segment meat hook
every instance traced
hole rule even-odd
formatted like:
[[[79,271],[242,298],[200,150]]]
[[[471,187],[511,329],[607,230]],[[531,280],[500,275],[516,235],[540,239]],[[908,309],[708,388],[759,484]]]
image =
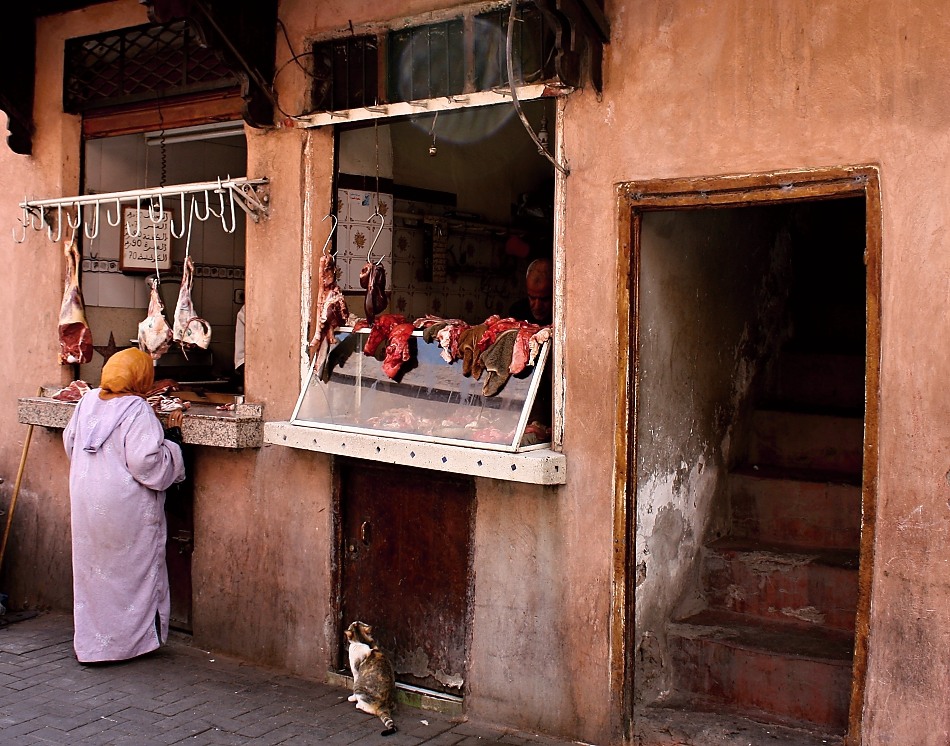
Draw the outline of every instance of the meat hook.
[[[94,203],[95,210],[94,225],[93,233],[90,233],[86,224],[85,223],[83,228],[84,234],[91,241],[97,237],[99,233],[100,221],[100,203],[96,200]]]
[[[189,255],[191,235],[192,235],[192,220],[197,212],[197,202],[196,197],[193,196],[191,207],[189,211],[189,216],[187,228],[187,234],[185,250],[185,258],[187,259]]]
[[[72,220],[68,211],[66,214],[66,221],[71,230],[69,240],[71,244],[75,240],[76,232],[83,226],[82,209],[82,205],[78,203],[76,205],[76,219],[75,224]]]
[[[148,209],[148,215],[149,219],[154,225],[158,225],[162,221],[164,214],[163,196],[159,194],[149,200]],[[154,213],[154,208],[157,200],[158,209],[157,218]]]
[[[22,217],[20,221],[22,229],[22,234],[21,238],[17,239],[16,228],[12,229],[13,240],[17,243],[23,243],[26,238],[27,229],[30,224],[30,214],[28,209],[24,204],[22,207]]]
[[[374,217],[379,217],[381,221],[379,228],[376,233],[370,246],[367,256],[367,262],[372,262],[371,258],[373,250],[385,226],[385,216],[380,213],[377,208],[376,212],[368,218],[371,222]],[[382,256],[375,264],[379,267],[382,263],[386,256]]]
[[[230,196],[231,226],[229,230],[225,217],[225,209],[223,193],[226,189],[220,187],[220,177],[219,180],[219,190],[215,190],[219,193],[221,204],[221,219],[223,230],[229,234],[234,233],[236,227],[235,200],[233,187],[228,187],[226,190]]]
[[[33,229],[38,231],[42,230],[45,223],[47,223],[45,216],[45,208],[40,206],[38,214],[38,222],[36,221],[37,213],[34,208],[29,208],[30,218],[30,225]]]
[[[181,200],[181,232],[176,234],[174,216],[171,217],[170,226],[170,231],[173,237],[180,240],[184,235],[185,229],[185,221],[184,217],[185,213],[185,193],[183,190],[180,194]],[[189,216],[189,222],[190,220],[190,214]]]
[[[58,243],[62,238],[62,227],[63,223],[62,204],[57,204],[57,234],[55,239],[52,234],[52,224],[50,223],[47,228],[48,237],[51,242]],[[40,208],[41,221],[43,218],[43,208]]]
[[[324,217],[321,221],[322,222],[328,218],[332,219],[333,222],[322,251],[323,256],[329,256],[328,249],[332,238],[338,224],[338,220],[334,214],[330,213]]]
[[[121,199],[117,198],[115,199],[117,211],[116,219],[113,223],[109,211],[107,207],[106,214],[106,219],[109,225],[113,227],[117,227],[121,223],[122,215],[122,209],[120,200]]]
[[[198,212],[196,201],[196,196],[193,200],[194,214],[199,220],[203,222],[207,220],[213,212],[211,208],[207,189],[204,191],[205,199],[205,203],[206,211],[204,216],[201,216]]]
[[[131,220],[127,220],[125,226],[125,233],[131,238],[137,238],[142,235],[141,216],[141,197],[136,195],[135,221],[136,223],[136,231],[132,233],[131,226]]]

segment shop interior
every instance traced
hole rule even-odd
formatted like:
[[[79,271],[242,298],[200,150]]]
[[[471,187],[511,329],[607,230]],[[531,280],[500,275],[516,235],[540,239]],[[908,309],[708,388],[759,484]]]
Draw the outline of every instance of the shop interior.
[[[492,314],[506,315],[511,304],[525,296],[524,273],[532,259],[552,256],[554,167],[540,155],[510,102],[338,127],[335,219],[338,223],[327,250],[335,252],[339,281],[352,317],[363,316],[359,272],[369,253],[387,269],[388,313],[402,314],[410,321],[429,314],[477,324]],[[192,297],[197,315],[211,323],[210,348],[183,352],[175,345],[156,361],[156,379],[172,378],[182,386],[229,393],[240,391],[241,380],[234,373],[235,320],[244,302],[245,214],[237,210],[235,222],[217,216],[201,194],[181,202],[166,199],[161,207],[172,219],[170,268],[124,267],[121,261],[122,228],[103,219],[94,240],[83,235],[81,280],[87,315],[98,354],[80,369],[80,378],[94,383],[109,352],[135,345],[137,329],[149,305],[149,282],[156,277],[169,324],[178,300],[186,251],[195,264]],[[86,140],[83,163],[84,195],[206,181],[246,175],[246,142],[239,122]],[[526,117],[541,138],[554,147],[554,104],[551,100],[521,102]]]

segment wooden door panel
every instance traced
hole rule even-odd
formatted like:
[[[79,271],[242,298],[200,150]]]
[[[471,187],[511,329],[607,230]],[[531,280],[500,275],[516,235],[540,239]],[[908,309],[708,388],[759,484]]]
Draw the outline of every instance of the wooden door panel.
[[[474,480],[420,470],[348,461],[341,470],[341,502],[343,550],[341,604],[343,626],[357,619],[372,624],[381,644],[392,656],[399,681],[439,691],[459,694],[465,676],[471,579],[471,540],[474,511]]]

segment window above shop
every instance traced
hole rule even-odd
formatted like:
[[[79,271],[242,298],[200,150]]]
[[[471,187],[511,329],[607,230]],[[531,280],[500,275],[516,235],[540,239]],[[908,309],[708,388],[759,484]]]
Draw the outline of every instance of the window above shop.
[[[336,111],[387,103],[414,101],[490,90],[507,84],[506,57],[507,10],[495,10],[474,15],[376,33],[318,42],[313,45],[314,66],[313,111]],[[524,83],[555,79],[556,75],[553,62],[554,34],[543,22],[541,13],[533,6],[518,8],[513,43],[516,74]]]
[[[218,53],[201,43],[197,33],[189,22],[181,20],[166,24],[146,24],[67,40],[65,46],[64,111],[78,113],[89,109],[237,87],[240,81]]]

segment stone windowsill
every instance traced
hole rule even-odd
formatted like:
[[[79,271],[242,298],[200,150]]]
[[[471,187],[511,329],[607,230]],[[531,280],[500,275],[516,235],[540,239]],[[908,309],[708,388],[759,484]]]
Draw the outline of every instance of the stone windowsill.
[[[292,424],[288,422],[275,421],[265,423],[263,437],[265,443],[381,462],[510,481],[548,485],[557,485],[566,483],[566,460],[564,454],[548,449],[540,449],[515,453],[488,450],[471,447],[446,445],[386,436],[344,432]]]
[[[182,428],[183,442],[189,444],[241,449],[262,447],[263,439],[263,406],[259,404],[238,404],[234,411],[220,411],[212,404],[193,403],[190,409],[186,411]],[[54,429],[65,429],[75,408],[75,403],[57,401],[46,396],[18,398],[18,421],[23,424],[37,425]]]

